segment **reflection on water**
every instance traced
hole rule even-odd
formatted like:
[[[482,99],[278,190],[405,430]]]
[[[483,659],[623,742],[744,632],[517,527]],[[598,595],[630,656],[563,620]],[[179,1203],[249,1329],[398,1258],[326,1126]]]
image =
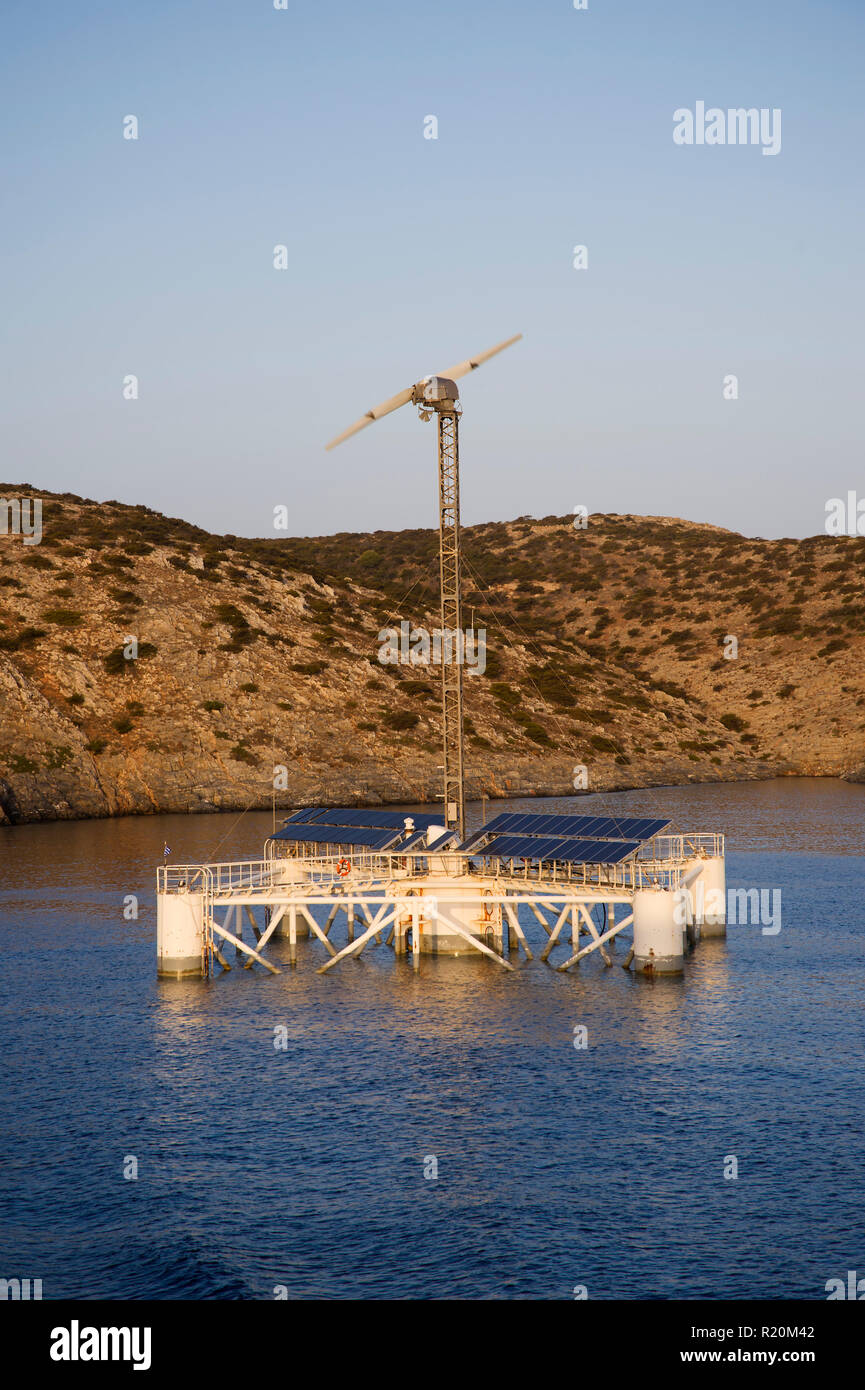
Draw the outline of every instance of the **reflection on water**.
[[[713,1005],[719,1010],[723,1010],[731,984],[731,956],[725,940],[714,938],[710,938],[700,943],[700,970],[694,981],[697,996],[709,1009]]]
[[[287,942],[272,942],[279,978],[237,968],[208,982],[158,982],[154,975],[154,870],[167,839],[175,862],[258,855],[271,816],[146,818],[0,829],[0,918],[5,963],[0,1015],[6,1072],[0,1107],[8,1157],[0,1202],[0,1242],[16,1268],[44,1280],[45,1296],[267,1298],[279,1282],[297,1296],[569,1297],[575,1282],[587,1283],[591,1297],[821,1297],[828,1275],[855,1266],[862,1220],[859,1143],[863,1090],[861,1059],[864,787],[802,779],[511,803],[509,809],[664,813],[686,828],[721,829],[728,835],[728,883],[783,890],[783,928],[776,938],[747,925],[699,946],[681,979],[646,981],[620,969],[626,947],[620,943],[608,970],[595,955],[568,975],[520,958],[512,975],[481,959],[423,960],[420,975],[382,946],[320,978],[321,946],[301,941],[298,971],[287,969]],[[123,921],[124,896],[140,896],[140,920]],[[122,1161],[138,1156],[139,1181],[123,1182]],[[739,1180],[722,1179],[726,1154],[739,1156]],[[546,939],[529,913],[524,925],[535,949]],[[427,1155],[438,1157],[439,1179],[422,1178]],[[588,1029],[588,1049],[572,1046],[577,1024]],[[287,1050],[274,1049],[274,1028],[287,1029]]]

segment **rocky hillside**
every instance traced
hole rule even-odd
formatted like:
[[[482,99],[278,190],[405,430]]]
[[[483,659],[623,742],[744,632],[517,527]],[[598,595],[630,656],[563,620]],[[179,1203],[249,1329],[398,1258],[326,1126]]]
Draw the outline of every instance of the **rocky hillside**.
[[[435,800],[441,764],[437,670],[379,663],[379,629],[405,620],[432,630],[437,626],[437,537],[432,530],[260,541],[216,535],[150,510],[0,484],[0,498],[41,497],[43,537],[38,546],[0,531],[0,821],[270,806],[277,771],[276,805]],[[594,515],[582,531],[567,516],[475,526],[464,531],[465,624],[487,629],[486,671],[465,677],[469,795],[563,794],[571,791],[575,765],[585,766],[589,790],[794,773],[862,777],[865,764],[865,540],[834,537],[765,541],[675,519]]]

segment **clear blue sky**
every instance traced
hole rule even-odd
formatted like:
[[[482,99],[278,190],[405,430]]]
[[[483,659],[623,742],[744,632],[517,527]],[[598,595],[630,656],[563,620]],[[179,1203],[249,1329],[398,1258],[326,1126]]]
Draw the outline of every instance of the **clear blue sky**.
[[[288,503],[295,534],[436,524],[434,431],[408,407],[327,455],[325,441],[400,387],[521,330],[526,339],[463,383],[463,521],[568,512],[580,502],[591,510],[678,515],[769,537],[822,531],[826,498],[865,488],[862,439],[863,197],[865,10],[861,0],[656,0],[592,0],[582,13],[568,0],[446,0],[433,4],[294,0],[281,12],[268,0],[51,4],[5,0],[2,15],[3,188],[3,479],[146,504],[222,532],[271,535],[273,505]],[[754,147],[679,148],[672,141],[674,109],[706,105],[782,108],[782,152],[772,159]],[[125,374],[140,377],[140,400],[122,400]],[[725,374],[739,376],[739,401],[721,398]],[[288,245],[290,269],[272,269],[274,244]],[[572,269],[572,247],[589,246],[589,270]],[[140,118],[139,141],[121,138],[126,114]],[[422,138],[427,114],[439,118],[438,141]]]

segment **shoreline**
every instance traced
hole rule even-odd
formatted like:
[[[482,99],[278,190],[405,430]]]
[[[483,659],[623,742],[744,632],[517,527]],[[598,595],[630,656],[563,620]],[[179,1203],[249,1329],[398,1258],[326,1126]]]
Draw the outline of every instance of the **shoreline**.
[[[241,798],[222,800],[219,804],[203,799],[196,804],[150,804],[137,807],[125,806],[95,814],[91,810],[74,808],[66,802],[66,811],[53,815],[37,812],[12,818],[5,814],[0,802],[0,830],[39,824],[174,816],[263,814],[275,810],[278,816],[309,806],[334,807],[347,806],[372,809],[390,806],[436,806],[441,798],[427,795],[411,795],[418,787],[390,788],[382,794],[362,795],[348,791],[341,797],[331,785],[318,796],[305,793],[292,799],[281,793],[275,804],[271,796],[250,802]],[[577,791],[568,786],[563,787],[552,777],[547,786],[514,784],[503,789],[492,776],[481,789],[466,795],[467,804],[473,804],[556,798],[578,799],[629,792],[677,789],[707,785],[729,785],[777,780],[814,779],[843,782],[853,785],[865,783],[865,769],[849,773],[781,768],[756,770],[749,776],[707,776],[692,774],[682,781],[669,778],[643,779],[627,782],[617,779],[588,791]]]

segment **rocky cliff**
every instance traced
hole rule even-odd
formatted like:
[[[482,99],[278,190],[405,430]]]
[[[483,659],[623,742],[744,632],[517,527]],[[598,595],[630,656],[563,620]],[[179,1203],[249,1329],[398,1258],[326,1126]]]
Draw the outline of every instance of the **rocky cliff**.
[[[0,484],[0,498],[37,497],[43,502],[41,543],[0,530],[0,820],[12,821],[173,811],[199,811],[302,804],[434,800],[440,788],[439,701],[436,668],[379,662],[384,627],[437,628],[437,537],[431,530],[262,541],[215,535],[147,509]],[[865,778],[865,540],[825,536],[769,542],[673,519],[594,515],[582,531],[566,516],[481,525],[464,530],[465,625],[486,631],[485,670],[465,673],[468,795],[570,794],[576,768],[584,768],[588,790],[799,774]]]

